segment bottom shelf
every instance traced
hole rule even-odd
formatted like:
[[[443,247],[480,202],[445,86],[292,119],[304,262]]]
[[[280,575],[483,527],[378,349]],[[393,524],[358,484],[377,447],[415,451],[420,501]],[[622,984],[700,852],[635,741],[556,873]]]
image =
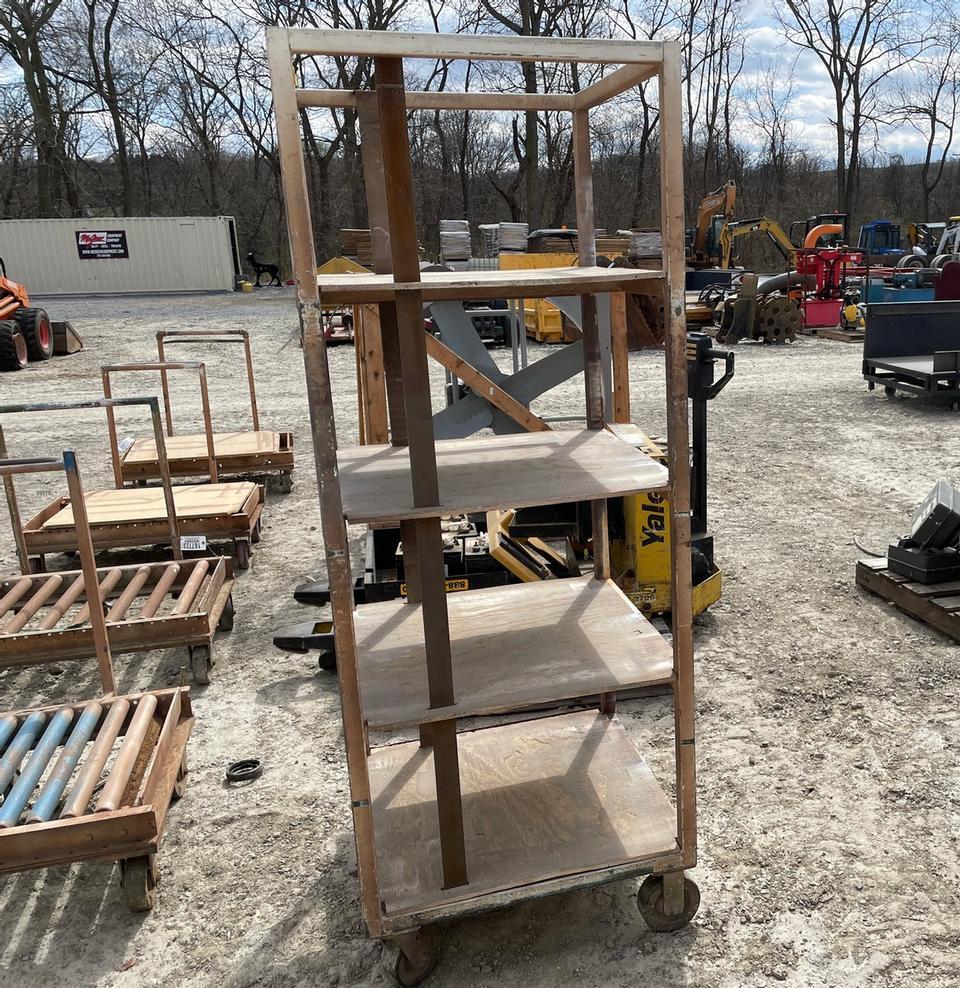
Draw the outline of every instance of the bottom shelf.
[[[380,893],[387,919],[442,908],[445,915],[481,907],[477,897],[517,889],[516,899],[524,898],[523,889],[561,878],[662,857],[677,852],[677,821],[676,812],[619,722],[594,711],[584,711],[463,733],[458,736],[467,866],[469,885],[442,889],[432,750],[411,742],[372,749],[369,763]]]

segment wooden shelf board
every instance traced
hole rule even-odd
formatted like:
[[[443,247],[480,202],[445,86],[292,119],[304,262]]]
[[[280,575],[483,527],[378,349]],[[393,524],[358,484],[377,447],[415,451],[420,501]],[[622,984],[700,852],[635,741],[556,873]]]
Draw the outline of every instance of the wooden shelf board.
[[[420,282],[395,282],[390,274],[339,273],[318,275],[317,280],[323,304],[355,304],[392,301],[399,293],[421,291],[424,302],[496,298],[540,298],[589,294],[600,292],[645,291],[644,287],[664,278],[661,270],[589,267],[560,267],[532,269],[422,272]]]
[[[572,886],[585,873],[631,863],[651,862],[676,852],[676,812],[619,722],[593,710],[467,732],[458,736],[468,885],[443,890],[442,886],[432,750],[411,742],[372,749],[369,763],[380,894],[387,918],[438,909],[448,914],[477,908],[480,897],[514,889],[517,899],[534,894],[541,883],[568,877]]]
[[[344,513],[351,523],[371,523],[506,508],[600,499],[619,495],[668,488],[667,468],[603,429],[528,433],[439,441],[435,443],[441,505],[414,507],[408,448],[377,445],[347,448],[337,452]]]
[[[524,709],[531,705],[671,682],[673,667],[671,647],[613,583],[589,576],[460,592],[447,597],[454,685],[458,702],[454,707],[429,708],[421,605],[397,601],[363,604],[355,613],[362,707],[371,729],[390,729],[448,719]]]
[[[213,433],[215,455],[219,457],[239,456],[275,453],[280,451],[280,435],[272,431]],[[165,437],[166,454],[170,462],[206,458],[208,454],[206,436],[202,434]],[[156,463],[158,459],[156,443],[153,438],[142,437],[136,439],[123,458],[124,464]]]

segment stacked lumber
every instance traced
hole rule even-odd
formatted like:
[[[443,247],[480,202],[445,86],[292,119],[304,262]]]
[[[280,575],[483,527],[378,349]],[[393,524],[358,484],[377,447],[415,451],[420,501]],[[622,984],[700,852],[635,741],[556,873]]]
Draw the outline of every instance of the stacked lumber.
[[[469,221],[463,220],[440,219],[439,224],[440,254],[441,262],[446,263],[450,261],[468,261],[472,255],[470,228]]]
[[[373,258],[371,233],[369,229],[340,229],[339,234],[340,252],[342,256],[350,258],[369,270],[373,270]]]
[[[505,222],[499,224],[498,239],[500,253],[515,252],[527,252],[527,238],[530,226],[526,223]]]

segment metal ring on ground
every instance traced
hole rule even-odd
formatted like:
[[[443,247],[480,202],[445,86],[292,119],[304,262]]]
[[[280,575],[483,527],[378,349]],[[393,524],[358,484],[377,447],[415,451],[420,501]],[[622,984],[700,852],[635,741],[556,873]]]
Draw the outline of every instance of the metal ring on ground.
[[[226,771],[226,779],[230,782],[243,782],[252,781],[260,777],[263,772],[263,766],[259,759],[251,759],[240,760],[231,764]]]

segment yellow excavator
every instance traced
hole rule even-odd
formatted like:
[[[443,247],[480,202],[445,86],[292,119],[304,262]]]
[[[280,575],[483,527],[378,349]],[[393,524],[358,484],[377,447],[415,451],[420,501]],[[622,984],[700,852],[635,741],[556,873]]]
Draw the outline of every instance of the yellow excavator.
[[[720,249],[720,267],[728,269],[732,266],[735,242],[738,238],[756,233],[764,233],[784,257],[791,268],[795,266],[797,249],[777,221],[763,216],[758,218],[724,223],[719,235]]]
[[[714,267],[718,265],[720,258],[720,232],[723,227],[731,222],[736,204],[736,184],[729,180],[725,185],[704,197],[699,204],[697,227],[688,231],[687,266],[693,268]]]

